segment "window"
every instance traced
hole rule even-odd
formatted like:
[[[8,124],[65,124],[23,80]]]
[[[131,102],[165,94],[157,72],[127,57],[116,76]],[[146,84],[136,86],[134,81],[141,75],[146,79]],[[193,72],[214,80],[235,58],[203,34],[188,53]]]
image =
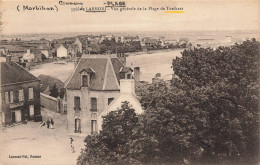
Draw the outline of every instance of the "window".
[[[115,99],[113,98],[108,98],[108,105]]]
[[[33,99],[34,95],[33,97],[33,88],[29,88],[29,99]]]
[[[97,120],[91,120],[91,133],[93,134],[97,133]]]
[[[8,103],[9,103],[9,93],[7,92],[5,92],[5,102]]]
[[[97,99],[95,98],[91,98],[91,111],[97,111]]]
[[[81,110],[80,105],[80,97],[76,96],[74,98],[74,110]]]
[[[5,123],[5,112],[2,112],[2,122]]]
[[[77,118],[76,120],[75,118],[75,133],[81,133],[81,120]]]
[[[88,75],[83,75],[82,78],[82,86],[84,87],[88,87],[89,83],[88,80],[89,82],[88,77]]]
[[[13,103],[13,91],[10,91],[10,103]]]
[[[20,91],[19,89],[19,101],[24,101],[24,92],[22,88]]]
[[[131,79],[131,74],[127,74],[127,79]]]

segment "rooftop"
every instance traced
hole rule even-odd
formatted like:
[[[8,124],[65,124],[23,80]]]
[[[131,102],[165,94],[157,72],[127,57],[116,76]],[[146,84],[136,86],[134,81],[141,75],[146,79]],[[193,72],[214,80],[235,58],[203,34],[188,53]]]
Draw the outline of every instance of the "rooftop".
[[[119,85],[118,83],[120,78],[119,73],[120,68],[124,66],[123,65],[117,58],[113,58],[113,56],[105,55],[83,55],[83,56],[79,62],[79,63],[75,69],[74,72],[69,79],[65,86],[68,89],[80,89],[81,87],[81,74],[82,70],[88,70],[90,69],[94,71],[90,81],[88,89],[91,90],[119,90]]]
[[[0,63],[1,67],[1,86],[14,84],[17,83],[21,83],[31,81],[38,81],[39,79],[34,76],[19,65],[17,63],[10,61],[12,62],[2,62]]]

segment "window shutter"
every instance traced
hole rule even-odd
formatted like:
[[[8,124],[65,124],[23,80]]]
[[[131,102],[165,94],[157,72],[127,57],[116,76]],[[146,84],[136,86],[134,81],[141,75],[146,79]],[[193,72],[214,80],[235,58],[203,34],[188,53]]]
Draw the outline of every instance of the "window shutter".
[[[13,91],[10,91],[10,103],[13,103]]]
[[[33,88],[29,88],[29,99],[33,99]]]
[[[5,102],[8,103],[9,103],[9,97],[8,94],[9,96],[8,92],[5,92]]]

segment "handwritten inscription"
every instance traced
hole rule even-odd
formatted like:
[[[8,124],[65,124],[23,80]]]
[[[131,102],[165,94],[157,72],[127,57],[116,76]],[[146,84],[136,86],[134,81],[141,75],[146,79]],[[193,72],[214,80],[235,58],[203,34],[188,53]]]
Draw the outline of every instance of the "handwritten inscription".
[[[17,11],[58,11],[58,7],[56,5],[52,6],[47,6],[39,5],[35,6],[23,5],[22,8],[22,10],[18,4],[17,9]]]
[[[36,6],[32,7],[27,5],[25,6],[23,6],[23,10],[54,10],[54,8],[52,7]]]
[[[92,6],[86,5],[82,2],[67,1],[63,1],[61,0],[59,1],[58,2],[58,6],[62,7],[63,6],[71,6],[71,9],[70,7],[71,12],[76,12],[80,11],[87,12],[94,12],[119,11],[121,12],[126,11],[155,11],[153,12],[162,11],[183,11],[183,8],[181,7],[168,7],[170,6],[162,7],[155,7],[151,6],[147,7],[142,6],[138,7],[134,7],[126,6],[126,2],[124,1],[107,1],[99,6]],[[19,4],[17,7],[18,12],[19,11],[58,11],[58,7],[56,5],[50,6],[46,6],[38,5],[34,6],[24,5],[20,8]]]
[[[83,3],[81,2],[69,2],[59,1],[59,5],[83,5]]]

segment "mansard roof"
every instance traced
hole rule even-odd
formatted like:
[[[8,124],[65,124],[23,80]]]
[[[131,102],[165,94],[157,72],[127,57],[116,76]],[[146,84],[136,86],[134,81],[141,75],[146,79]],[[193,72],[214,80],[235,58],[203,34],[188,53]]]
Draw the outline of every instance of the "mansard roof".
[[[68,82],[66,83],[65,88],[69,89],[73,89],[77,90],[81,89],[81,78],[82,74],[80,74],[84,71],[90,71],[90,70],[94,73],[91,77],[90,83],[88,87],[89,90],[119,90],[119,71],[122,66],[123,68],[123,64],[116,58],[112,58],[107,55],[84,55],[79,62],[77,66],[71,76]]]

